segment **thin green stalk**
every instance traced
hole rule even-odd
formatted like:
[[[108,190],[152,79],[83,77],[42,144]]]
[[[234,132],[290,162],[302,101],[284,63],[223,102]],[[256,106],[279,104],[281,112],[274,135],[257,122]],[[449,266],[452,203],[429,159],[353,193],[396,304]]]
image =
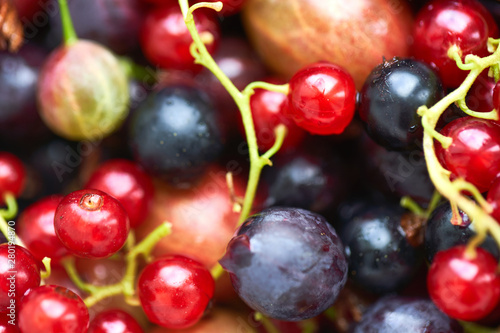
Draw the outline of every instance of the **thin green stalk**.
[[[63,31],[63,35],[64,41],[65,46],[69,46],[73,44],[78,41],[78,38],[74,28],[72,20],[69,9],[67,4],[67,0],[58,0],[59,2],[60,11]]]
[[[259,181],[262,168],[266,165],[270,165],[270,159],[280,148],[286,133],[281,127],[277,129],[277,138],[273,147],[263,155],[259,155],[256,134],[250,107],[250,98],[256,88],[261,88],[284,93],[288,93],[288,85],[276,85],[265,82],[254,82],[248,85],[243,91],[239,91],[237,88],[223,72],[209,53],[201,37],[196,28],[192,13],[195,9],[205,7],[211,8],[215,10],[220,10],[221,6],[220,2],[213,3],[205,2],[198,3],[189,8],[188,0],[179,0],[179,4],[184,17],[184,21],[193,39],[193,43],[191,47],[191,53],[195,59],[195,63],[202,65],[212,72],[226,89],[232,97],[238,107],[244,126],[249,151],[250,163],[250,168],[247,186],[243,203],[238,223],[243,223],[250,214],[256,191]]]
[[[168,236],[171,232],[171,224],[166,222],[154,229],[146,238],[144,238],[141,242],[134,246],[135,237],[132,234],[127,240],[127,245],[130,249],[126,256],[126,272],[119,283],[103,286],[94,286],[83,281],[79,275],[74,264],[74,260],[71,256],[63,260],[62,263],[68,275],[75,285],[81,290],[89,294],[89,295],[84,301],[87,307],[91,307],[100,301],[106,298],[122,294],[129,305],[141,305],[135,296],[135,279],[137,275],[137,257],[142,256],[148,258],[155,245],[164,237]]]
[[[465,56],[465,64],[461,66],[461,59],[455,54],[459,51],[453,49],[449,51],[450,57],[456,60],[459,67],[467,68],[468,69],[472,68],[464,81],[461,85],[430,108],[423,107],[419,108],[418,112],[422,117],[422,124],[425,124],[424,129],[423,145],[425,158],[430,177],[437,190],[445,197],[449,200],[452,205],[458,205],[475,223],[478,234],[471,242],[468,253],[474,252],[473,247],[477,245],[484,237],[484,231],[488,230],[500,247],[500,225],[482,207],[488,208],[482,199],[479,205],[461,192],[466,188],[476,195],[476,200],[478,191],[474,186],[463,181],[453,182],[450,179],[450,172],[443,167],[436,156],[434,145],[434,140],[437,139],[435,128],[441,115],[452,103],[463,100],[472,85],[483,70],[493,65],[500,63],[500,48],[497,48],[494,53],[486,57],[482,58],[472,55]],[[490,41],[490,45],[494,43],[498,46],[498,41]],[[452,139],[445,137],[445,141],[450,140]]]

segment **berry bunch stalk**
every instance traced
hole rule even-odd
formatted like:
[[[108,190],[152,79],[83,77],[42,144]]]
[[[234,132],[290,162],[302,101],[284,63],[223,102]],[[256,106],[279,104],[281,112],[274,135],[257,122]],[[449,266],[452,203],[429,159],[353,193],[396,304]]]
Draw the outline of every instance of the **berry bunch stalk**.
[[[497,109],[486,113],[475,112],[469,109],[466,104],[465,99],[467,93],[480,73],[489,68],[492,75],[498,80],[500,56],[499,40],[489,39],[488,48],[492,54],[483,58],[470,54],[468,54],[462,63],[460,51],[456,46],[452,46],[448,52],[449,57],[455,60],[460,69],[470,71],[466,78],[460,86],[431,107],[421,106],[417,111],[422,118],[422,124],[424,129],[423,146],[425,158],[430,177],[437,191],[449,200],[453,207],[462,209],[475,223],[477,235],[469,242],[467,252],[471,258],[475,256],[475,248],[484,240],[488,232],[492,235],[500,247],[500,226],[496,220],[491,217],[492,208],[474,185],[461,178],[450,180],[451,172],[443,167],[436,156],[434,140],[437,140],[445,149],[452,144],[452,139],[439,133],[435,130],[438,120],[443,113],[451,104],[456,103],[464,112],[470,116],[486,119],[499,120]],[[464,192],[472,193],[473,200],[466,196]],[[460,219],[459,214],[454,214],[456,219]]]
[[[211,43],[211,36],[205,34],[201,36],[197,31],[193,17],[193,11],[199,8],[209,8],[218,11],[222,9],[222,2],[203,2],[197,3],[190,7],[187,0],[179,0],[179,4],[187,27],[193,39],[193,43],[190,50],[195,62],[209,69],[217,78],[233,98],[240,111],[244,126],[249,150],[250,164],[250,169],[248,181],[244,198],[239,218],[238,225],[242,224],[249,215],[251,210],[262,169],[267,165],[272,165],[270,158],[280,149],[287,131],[285,125],[279,125],[275,128],[276,140],[274,144],[268,151],[261,155],[259,154],[255,129],[250,108],[250,97],[254,93],[255,89],[260,88],[287,94],[288,92],[288,84],[281,85],[277,85],[259,81],[251,83],[241,91],[237,89],[230,79],[224,74],[206,48],[205,43]]]

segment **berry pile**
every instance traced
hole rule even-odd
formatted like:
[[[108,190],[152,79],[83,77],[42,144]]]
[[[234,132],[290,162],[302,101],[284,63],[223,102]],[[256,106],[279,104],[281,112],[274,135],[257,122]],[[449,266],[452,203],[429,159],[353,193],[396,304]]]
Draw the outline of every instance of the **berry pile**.
[[[0,4],[0,47],[11,48],[0,53],[0,332],[43,333],[290,332],[494,332],[500,329],[500,110],[500,3],[493,0],[380,0],[326,1],[224,0],[217,2],[190,0],[8,0]],[[15,33],[11,22],[24,25],[24,45],[13,53]]]

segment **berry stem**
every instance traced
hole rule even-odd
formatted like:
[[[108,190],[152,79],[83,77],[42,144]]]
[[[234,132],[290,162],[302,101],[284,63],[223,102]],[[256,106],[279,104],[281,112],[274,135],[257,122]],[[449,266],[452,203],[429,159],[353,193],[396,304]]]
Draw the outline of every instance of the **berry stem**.
[[[45,257],[44,257],[42,261],[43,264],[45,269],[42,273],[41,271],[41,279],[43,280],[49,278],[51,274],[51,258]]]
[[[138,80],[142,82],[145,82],[149,84],[153,84],[157,82],[158,78],[157,79],[157,74],[152,68],[143,66],[137,64],[131,59],[127,57],[118,57],[120,64],[129,78],[133,78]]]
[[[286,133],[284,126],[278,126],[276,130],[277,136],[275,143],[271,149],[263,155],[259,155],[256,135],[250,107],[250,98],[256,88],[261,88],[284,93],[288,93],[288,85],[276,85],[264,82],[255,82],[251,83],[244,89],[241,92],[222,71],[208,51],[201,37],[196,28],[192,12],[198,8],[210,8],[216,10],[220,10],[223,4],[219,2],[212,3],[206,2],[201,2],[189,7],[188,0],[179,0],[179,4],[184,17],[184,21],[193,39],[193,43],[191,46],[191,53],[195,59],[195,63],[202,65],[211,71],[230,94],[238,107],[243,121],[249,151],[250,161],[250,169],[248,181],[243,204],[238,223],[238,226],[242,224],[250,214],[262,168],[266,165],[271,165],[270,159],[280,148]]]
[[[5,220],[10,220],[17,215],[18,210],[18,206],[15,197],[12,193],[7,193],[3,196],[7,206],[7,209],[0,209],[0,230],[5,237],[6,237],[7,241],[20,246],[26,248],[25,244],[22,241],[16,234],[15,229],[15,224],[12,224],[13,221],[9,221],[9,223]]]
[[[62,264],[73,283],[81,290],[89,294],[89,295],[84,301],[88,308],[102,300],[115,295],[123,294],[127,303],[131,305],[139,306],[140,304],[136,297],[135,282],[138,268],[137,261],[139,254],[148,259],[150,254],[155,245],[163,238],[171,234],[171,223],[165,222],[152,231],[150,234],[139,243],[135,245],[135,238],[133,235],[128,238],[126,247],[130,247],[130,251],[126,254],[126,272],[119,283],[103,286],[96,286],[87,283],[82,280],[77,271],[75,266],[73,257],[68,257],[62,260]]]
[[[67,4],[67,0],[58,0],[59,4],[62,24],[63,30],[63,34],[64,42],[65,46],[69,46],[77,42],[78,38],[74,28],[72,20],[69,9]]]
[[[441,165],[436,155],[434,147],[434,138],[442,142],[444,146],[452,142],[450,138],[436,136],[436,133],[435,128],[441,115],[452,103],[464,100],[465,96],[476,79],[484,69],[488,68],[500,62],[500,48],[497,47],[492,55],[482,58],[475,56],[466,56],[464,66],[458,66],[471,70],[461,85],[430,108],[422,107],[417,111],[422,117],[422,123],[424,127],[423,145],[425,158],[430,177],[437,190],[445,197],[449,200],[452,205],[457,205],[473,220],[477,227],[478,234],[470,241],[473,246],[481,242],[484,236],[483,230],[490,232],[500,247],[500,225],[488,214],[489,206],[480,195],[476,188],[472,185],[462,180],[454,182],[450,181],[450,172]],[[451,58],[457,60],[457,64],[460,65],[458,60],[459,50],[452,47],[448,53]],[[479,204],[469,198],[461,193],[465,189],[473,193],[475,198]],[[498,45],[498,41],[489,40],[490,45]]]

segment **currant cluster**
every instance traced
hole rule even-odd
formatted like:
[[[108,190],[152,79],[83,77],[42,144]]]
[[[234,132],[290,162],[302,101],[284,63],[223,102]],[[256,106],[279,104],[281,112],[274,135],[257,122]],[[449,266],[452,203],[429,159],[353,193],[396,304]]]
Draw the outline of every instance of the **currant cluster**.
[[[25,43],[17,53],[0,52],[0,265],[0,332],[94,333],[237,332],[493,332],[500,328],[500,119],[500,4],[492,0],[377,0],[329,1],[221,0],[11,0],[0,6],[0,48],[10,41],[9,21],[23,24]]]

